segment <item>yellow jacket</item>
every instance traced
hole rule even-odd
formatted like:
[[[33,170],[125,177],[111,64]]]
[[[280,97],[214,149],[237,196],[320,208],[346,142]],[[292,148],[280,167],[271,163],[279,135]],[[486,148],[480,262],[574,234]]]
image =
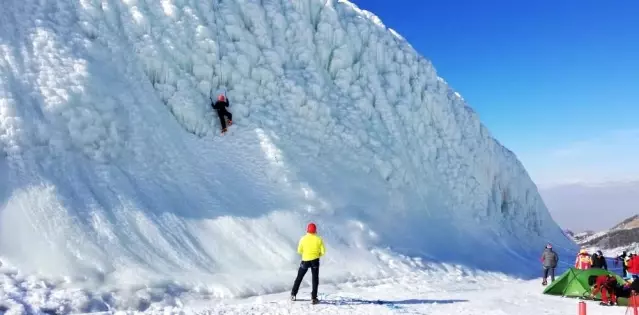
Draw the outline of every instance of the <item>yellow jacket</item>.
[[[309,261],[314,260],[319,258],[325,254],[325,249],[322,238],[314,234],[308,233],[300,239],[298,246],[298,252],[302,257],[302,261]]]

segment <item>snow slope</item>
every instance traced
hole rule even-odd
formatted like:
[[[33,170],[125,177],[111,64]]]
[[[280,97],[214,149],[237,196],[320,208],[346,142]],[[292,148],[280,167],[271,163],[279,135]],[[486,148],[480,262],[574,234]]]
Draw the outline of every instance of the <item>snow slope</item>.
[[[356,279],[375,279],[442,264],[459,264],[471,268],[520,275],[536,274],[538,253],[547,241],[572,251],[574,245],[551,219],[532,182],[514,154],[495,141],[469,106],[403,38],[383,25],[377,17],[344,1],[330,1],[60,0],[54,1],[6,0],[0,13],[0,173],[0,258],[4,261],[6,287],[27,288],[25,295],[82,311],[111,307],[144,309],[157,301],[175,303],[170,297],[186,292],[214,298],[238,297],[289,290],[298,260],[294,248],[308,221],[315,221],[329,248],[322,264],[322,283],[339,283]],[[211,113],[209,97],[226,90],[235,122],[229,135],[220,136],[217,118]],[[80,288],[81,302],[57,301],[51,291]],[[0,298],[12,305],[32,305],[4,290]],[[131,302],[122,297],[139,296]]]

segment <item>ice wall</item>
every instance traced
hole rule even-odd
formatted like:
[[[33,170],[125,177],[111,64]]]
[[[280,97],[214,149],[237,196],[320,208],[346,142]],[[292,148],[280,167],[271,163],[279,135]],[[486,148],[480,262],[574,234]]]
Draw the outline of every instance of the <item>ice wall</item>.
[[[126,284],[170,283],[223,297],[288,290],[296,265],[295,245],[308,221],[316,221],[328,245],[328,255],[323,262],[323,280],[336,282],[354,278],[379,277],[423,266],[423,262],[402,259],[397,254],[420,257],[431,263],[458,263],[469,267],[520,274],[537,266],[537,256],[547,241],[570,249],[573,245],[551,219],[533,183],[514,154],[495,141],[469,106],[403,38],[383,25],[378,18],[345,1],[303,1],[92,0],[6,0],[0,12],[0,258],[24,272],[88,281],[91,285],[121,287]],[[230,98],[235,125],[230,133],[220,137],[217,117],[211,112],[209,98],[224,90]]]

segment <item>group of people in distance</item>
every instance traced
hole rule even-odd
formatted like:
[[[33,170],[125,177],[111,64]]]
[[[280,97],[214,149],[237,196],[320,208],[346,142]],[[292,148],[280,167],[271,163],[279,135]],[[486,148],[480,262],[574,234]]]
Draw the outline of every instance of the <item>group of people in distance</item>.
[[[582,248],[578,254],[575,260],[575,268],[583,270],[593,268],[597,268],[601,269],[608,270],[607,262],[601,250],[596,251],[594,254],[590,255],[586,249]]]
[[[615,266],[621,263],[625,282],[621,285],[614,275],[608,274],[590,277],[587,282],[591,288],[590,297],[592,298],[599,293],[601,293],[601,305],[613,305],[617,304],[617,297],[627,297],[636,296],[639,292],[639,275],[639,255],[633,254],[629,254],[625,251],[620,255],[615,258]],[[608,270],[608,265],[602,251],[598,250],[594,254],[590,255],[586,249],[582,248],[577,255],[574,266],[577,269],[584,270],[594,268]],[[555,280],[555,272],[559,259],[557,253],[553,251],[552,245],[548,243],[540,259],[542,263],[544,271],[542,285],[547,285],[547,277],[551,276],[551,282]]]
[[[639,256],[635,253],[627,253],[627,251],[623,251],[621,255],[617,256],[615,259],[615,265],[621,263],[622,267],[623,276],[625,279],[629,279],[634,278],[639,276]]]
[[[617,304],[617,297],[629,297],[638,298],[639,290],[639,260],[639,256],[634,253],[627,254],[626,250],[620,255],[615,258],[615,265],[621,263],[622,267],[624,283],[620,285],[616,277],[612,275],[602,275],[598,276],[594,279],[589,279],[589,284],[592,288],[591,298],[598,293],[601,292],[602,301],[600,305],[613,305]]]
[[[623,253],[614,259],[615,266],[622,265],[622,277],[627,280],[631,280],[634,278],[639,276],[639,255],[632,253],[628,254],[625,250]],[[603,269],[608,270],[607,262],[600,249],[594,254],[590,256],[586,249],[582,248],[577,256],[575,263],[575,268],[580,269],[600,268]]]

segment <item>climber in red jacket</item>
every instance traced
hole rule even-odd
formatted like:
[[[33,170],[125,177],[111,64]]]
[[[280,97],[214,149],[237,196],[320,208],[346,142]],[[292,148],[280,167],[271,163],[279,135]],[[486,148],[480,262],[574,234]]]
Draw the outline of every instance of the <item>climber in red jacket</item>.
[[[612,306],[617,304],[617,298],[616,293],[618,284],[617,280],[614,276],[608,275],[600,275],[593,279],[589,279],[589,283],[592,287],[590,297],[593,298],[597,293],[601,292],[602,301],[599,305]],[[608,295],[611,295],[609,300]]]

